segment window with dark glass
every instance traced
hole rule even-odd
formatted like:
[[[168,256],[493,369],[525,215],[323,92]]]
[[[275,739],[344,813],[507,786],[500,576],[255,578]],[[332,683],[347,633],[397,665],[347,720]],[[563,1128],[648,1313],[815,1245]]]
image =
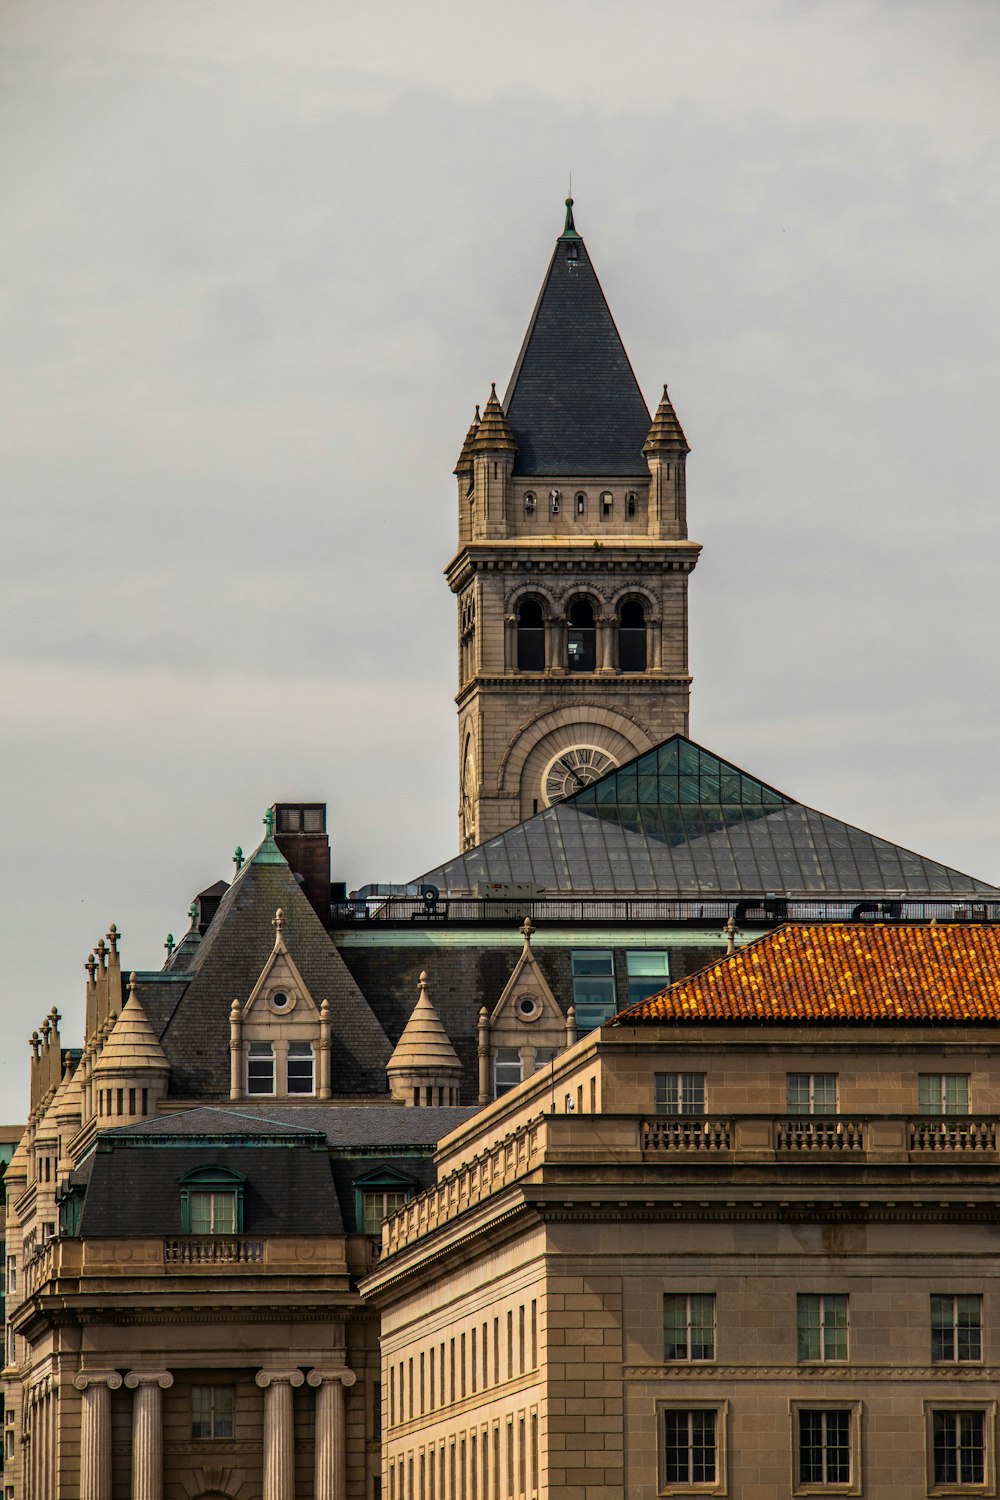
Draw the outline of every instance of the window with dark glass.
[[[287,1062],[287,1094],[312,1094],[314,1090],[314,1060],[312,1043],[306,1041],[292,1041],[288,1043]]]
[[[931,1296],[931,1358],[934,1363],[959,1362],[976,1362],[982,1360],[982,1296],[971,1294],[948,1295],[936,1294]]]
[[[601,515],[601,520],[610,520],[612,515],[613,507],[613,494],[610,492],[603,492],[600,497]]]
[[[233,1385],[194,1385],[191,1389],[191,1410],[192,1414],[191,1433],[193,1439],[232,1439],[234,1434],[235,1391]]]
[[[251,1042],[248,1047],[247,1064],[247,1094],[252,1095],[273,1095],[275,1091],[274,1051],[271,1042]]]
[[[844,1409],[800,1409],[797,1414],[798,1482],[800,1486],[843,1486],[851,1483],[851,1429],[852,1411]]]
[[[581,492],[576,495],[575,500],[575,510],[578,517],[584,516],[586,508],[586,498],[585,494]]]
[[[527,599],[520,602],[517,614],[517,665],[519,670],[540,671],[545,668],[545,636],[543,611],[539,600]]]
[[[663,1301],[664,1327],[664,1360],[669,1362],[678,1361],[709,1361],[714,1359],[715,1298],[713,1294],[665,1294]]]
[[[986,1480],[986,1413],[981,1410],[934,1410],[932,1415],[933,1473],[934,1484],[939,1486],[984,1485]]]
[[[804,1362],[829,1362],[846,1361],[848,1357],[848,1299],[846,1294],[800,1294],[797,1298],[797,1337],[798,1359]]]
[[[663,1411],[663,1480],[665,1485],[713,1485],[717,1482],[718,1467],[717,1436],[718,1412],[712,1409],[686,1409],[668,1408]]]
[[[591,672],[595,670],[596,654],[596,631],[593,607],[589,601],[578,599],[571,604],[568,611],[568,637],[567,642],[568,666],[571,671]]]
[[[655,1099],[657,1112],[661,1114],[675,1114],[698,1115],[703,1114],[705,1109],[705,1075],[701,1073],[655,1073]]]
[[[573,996],[577,1029],[580,1034],[591,1030],[609,1020],[617,1011],[614,972],[614,956],[611,950],[579,950],[572,953]]]
[[[626,514],[628,519],[634,519],[636,515],[637,504],[636,501],[636,496],[634,492],[628,492],[626,496]]]
[[[622,672],[641,672],[646,670],[647,660],[646,622],[644,607],[639,601],[629,600],[622,604],[619,616],[619,666]]]

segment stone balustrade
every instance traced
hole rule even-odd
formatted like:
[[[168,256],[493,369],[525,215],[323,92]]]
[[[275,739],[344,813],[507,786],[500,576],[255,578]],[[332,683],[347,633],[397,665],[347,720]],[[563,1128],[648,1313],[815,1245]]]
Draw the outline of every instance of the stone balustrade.
[[[260,1238],[211,1236],[207,1237],[182,1237],[164,1241],[164,1260],[166,1265],[181,1265],[185,1266],[263,1264],[265,1260],[265,1241]]]
[[[568,1164],[599,1167],[602,1162],[652,1164],[659,1161],[714,1160],[761,1165],[793,1162],[932,1165],[945,1159],[971,1166],[1000,1166],[997,1116],[941,1117],[898,1115],[671,1115],[637,1116],[574,1113],[539,1115],[452,1172],[384,1222],[380,1255],[385,1258],[450,1223],[460,1214],[533,1174],[544,1184],[544,1167]]]

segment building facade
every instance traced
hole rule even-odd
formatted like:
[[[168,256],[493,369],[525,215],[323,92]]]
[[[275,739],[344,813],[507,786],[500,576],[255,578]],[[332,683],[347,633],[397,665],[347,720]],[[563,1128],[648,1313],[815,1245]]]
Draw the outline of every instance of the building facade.
[[[701,549],[687,535],[685,472],[688,444],[665,389],[652,421],[568,201],[566,217],[503,404],[494,391],[470,428],[458,461],[458,550],[446,573],[458,607],[459,664],[460,850],[470,848],[519,823],[676,732],[687,733],[689,700],[687,582]]]
[[[392,1500],[507,1500],[511,1497],[653,1500],[657,1496],[870,1495],[882,1500],[995,1494],[1000,1323],[998,1173],[1000,934],[995,927],[837,925],[779,930],[626,1012],[462,1126],[438,1148],[438,1184],[385,1224],[382,1257],[364,1288],[382,1317],[385,1493]]]

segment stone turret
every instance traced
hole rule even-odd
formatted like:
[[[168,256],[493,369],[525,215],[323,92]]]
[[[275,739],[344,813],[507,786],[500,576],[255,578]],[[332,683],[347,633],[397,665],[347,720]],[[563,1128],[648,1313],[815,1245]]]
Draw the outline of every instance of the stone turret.
[[[684,538],[686,534],[686,458],[690,449],[665,385],[663,393],[643,449],[651,474],[648,529],[651,536]]]
[[[511,492],[511,479],[517,447],[505,413],[493,385],[472,443],[472,453],[474,476],[474,514],[470,520],[473,536],[480,538],[507,536],[507,515]]]
[[[427,974],[421,972],[417,1002],[386,1068],[392,1097],[408,1105],[453,1105],[459,1103],[459,1087],[462,1071],[461,1063],[429,996]]]
[[[156,1114],[158,1105],[166,1093],[170,1070],[168,1062],[138,997],[137,978],[133,972],[129,982],[129,997],[120,1016],[113,1023],[93,1069],[93,1090],[99,1129],[133,1122]]]

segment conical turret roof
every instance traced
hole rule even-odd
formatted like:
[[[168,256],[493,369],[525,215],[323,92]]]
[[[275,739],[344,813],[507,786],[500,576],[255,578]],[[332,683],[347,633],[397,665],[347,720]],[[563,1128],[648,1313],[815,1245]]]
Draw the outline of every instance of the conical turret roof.
[[[643,453],[690,451],[685,435],[677,417],[665,383],[662,396],[643,448]]]
[[[567,200],[566,226],[557,243],[505,397],[504,407],[518,452],[515,473],[536,476],[646,476],[649,472],[641,454],[650,424],[649,412],[584,243],[573,222],[572,200]]]
[[[427,976],[425,972],[420,975],[418,1000],[387,1066],[387,1073],[420,1071],[436,1075],[444,1073],[461,1074],[461,1063],[427,992]]]
[[[475,409],[475,415],[466,435],[454,472],[458,476],[471,474],[473,469],[473,455],[475,439],[481,422],[480,409],[478,404]]]
[[[134,1073],[142,1071],[169,1072],[169,1064],[137,995],[134,974],[131,979],[129,998],[105,1043],[95,1067],[95,1073]]]
[[[474,451],[506,451],[515,452],[517,447],[504,411],[497,396],[494,383],[473,440]]]

